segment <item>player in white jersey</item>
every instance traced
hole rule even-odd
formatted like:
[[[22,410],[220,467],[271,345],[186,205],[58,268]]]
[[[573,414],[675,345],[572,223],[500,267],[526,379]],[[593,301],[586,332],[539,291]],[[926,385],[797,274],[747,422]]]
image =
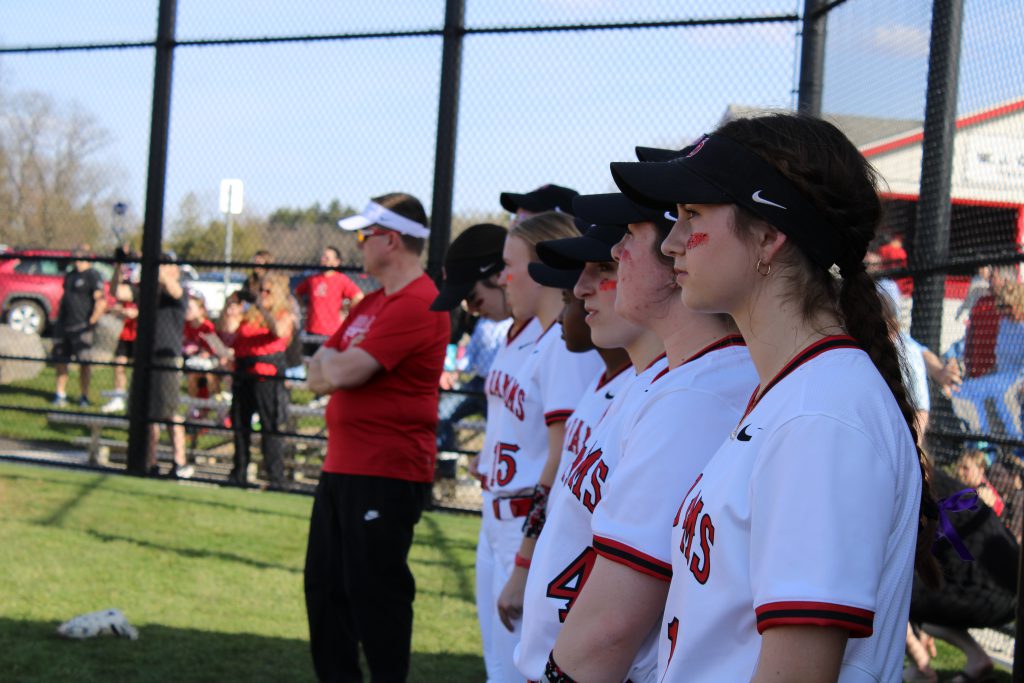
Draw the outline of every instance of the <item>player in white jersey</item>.
[[[527,267],[531,278],[543,286],[561,289],[564,307],[560,316],[562,336],[567,350],[576,354],[595,349],[605,366],[596,374],[584,390],[576,407],[566,421],[561,454],[555,476],[555,484],[562,479],[565,469],[585,453],[592,440],[591,436],[616,395],[620,393],[633,373],[632,362],[626,350],[620,347],[601,348],[594,345],[586,318],[583,300],[576,297],[572,291],[582,271],[582,262],[579,268],[565,268],[553,267],[541,262],[533,262]],[[544,513],[554,502],[554,498],[560,487],[553,486]],[[538,246],[538,251],[547,243],[542,242]],[[545,527],[543,518],[538,522]]]
[[[557,319],[563,307],[560,290],[541,286],[529,277],[527,266],[536,259],[535,242],[580,234],[569,216],[551,212],[525,219],[510,230],[503,249],[504,268],[499,278],[515,320],[531,320],[523,331],[530,336],[512,340],[494,364],[484,386],[488,396],[500,400],[492,413],[489,409],[486,438],[480,466],[489,494],[489,504],[484,506],[477,562],[477,606],[485,647],[485,662],[491,682],[519,680],[512,657],[518,638],[525,573],[536,538],[524,537],[524,522],[533,506],[542,505],[554,476],[563,443],[565,421],[577,404],[587,384],[603,365],[595,351],[573,354],[563,344]]]
[[[573,206],[578,215],[621,225],[614,245],[606,244],[602,254],[593,254],[586,238],[552,243],[541,248],[542,255],[553,248],[567,258],[588,261],[575,291],[586,303],[595,344],[624,344],[634,356],[635,367],[648,368],[662,347],[668,360],[640,374],[612,403],[585,454],[576,459],[564,478],[530,570],[529,604],[517,660],[520,670],[533,680],[554,674],[585,680],[631,681],[644,683],[653,679],[656,661],[656,631],[668,586],[671,528],[666,519],[679,503],[678,481],[690,479],[707,461],[741,413],[755,375],[745,348],[730,319],[691,312],[679,301],[670,263],[659,251],[660,243],[673,224],[660,212],[647,211],[617,194],[579,197]]]
[[[695,144],[688,154],[666,163],[611,164],[617,185],[631,197],[654,206],[675,205],[680,219],[662,248],[674,261],[683,301],[692,309],[731,314],[748,344],[760,381],[741,420],[708,465],[689,484],[674,520],[672,578],[660,636],[659,671],[665,682],[780,681],[861,683],[900,680],[912,575],[916,566],[923,576],[935,577],[931,548],[936,510],[925,475],[927,462],[915,446],[914,409],[907,399],[890,333],[893,324],[862,262],[882,212],[872,170],[856,148],[831,124],[809,117],[782,114],[730,121]]]

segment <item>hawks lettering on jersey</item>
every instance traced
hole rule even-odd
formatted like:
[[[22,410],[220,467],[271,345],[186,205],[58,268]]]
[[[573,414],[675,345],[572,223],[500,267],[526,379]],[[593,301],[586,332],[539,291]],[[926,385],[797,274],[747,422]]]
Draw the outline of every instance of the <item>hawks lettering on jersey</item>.
[[[498,370],[491,370],[488,377],[486,388],[487,393],[500,399],[505,407],[518,421],[523,422],[525,415],[524,405],[526,394],[515,378]]]

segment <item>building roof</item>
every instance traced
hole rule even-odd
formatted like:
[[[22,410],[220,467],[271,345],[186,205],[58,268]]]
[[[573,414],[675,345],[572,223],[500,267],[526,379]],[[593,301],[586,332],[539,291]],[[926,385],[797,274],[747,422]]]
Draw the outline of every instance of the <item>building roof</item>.
[[[858,148],[891,138],[895,138],[922,128],[922,121],[918,120],[893,119],[841,114],[825,113],[824,118],[838,127]],[[732,119],[749,117],[774,111],[792,111],[732,104],[728,106],[722,120],[724,122]]]
[[[825,113],[824,118],[839,127],[862,152],[867,158],[909,145],[919,143],[923,138],[923,122],[919,120],[894,119]],[[957,121],[957,130],[1016,112],[1024,110],[1024,98],[1022,98],[961,117]],[[777,110],[732,104],[727,107],[722,122],[738,118],[748,117]]]

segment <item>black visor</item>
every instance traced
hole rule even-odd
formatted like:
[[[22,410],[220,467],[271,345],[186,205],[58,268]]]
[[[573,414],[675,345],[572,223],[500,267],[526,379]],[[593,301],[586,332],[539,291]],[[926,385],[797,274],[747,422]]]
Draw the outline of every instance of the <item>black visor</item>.
[[[814,262],[826,269],[836,262],[839,251],[836,231],[831,228],[818,210],[772,165],[742,145],[721,134],[711,134],[698,141],[686,155],[666,162],[615,162],[611,164],[612,176],[623,193],[636,202],[655,207],[686,203],[703,204],[736,204],[771,224],[795,241]]]
[[[530,262],[527,267],[530,277],[542,286],[565,290],[572,290],[577,282],[582,271],[582,268],[564,269],[550,266],[545,263],[537,262]]]

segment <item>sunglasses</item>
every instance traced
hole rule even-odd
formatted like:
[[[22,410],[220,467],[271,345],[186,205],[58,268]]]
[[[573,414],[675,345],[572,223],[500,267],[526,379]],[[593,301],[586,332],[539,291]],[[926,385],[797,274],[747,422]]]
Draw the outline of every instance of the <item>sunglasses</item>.
[[[388,235],[394,231],[388,230],[382,230],[378,228],[372,228],[370,229],[361,229],[356,231],[357,242],[361,244],[370,238],[376,236]]]

